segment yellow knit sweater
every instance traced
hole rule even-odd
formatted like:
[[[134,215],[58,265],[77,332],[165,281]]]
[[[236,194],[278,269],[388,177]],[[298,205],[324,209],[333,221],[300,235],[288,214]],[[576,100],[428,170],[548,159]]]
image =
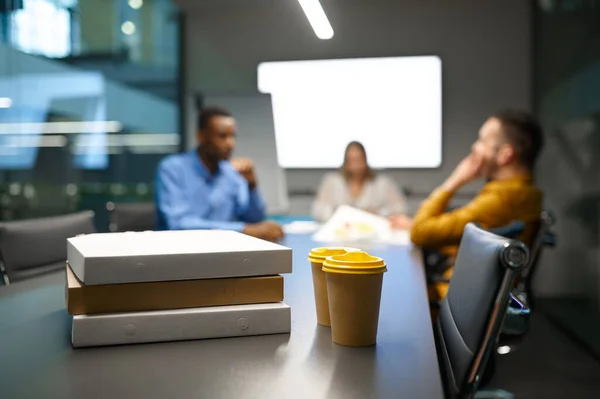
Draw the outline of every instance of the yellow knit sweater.
[[[439,190],[434,191],[422,204],[414,219],[411,234],[411,239],[414,244],[423,248],[437,249],[451,258],[456,255],[464,228],[470,221],[479,224],[482,228],[491,229],[505,226],[516,221],[525,222],[526,226],[524,233],[520,238],[525,244],[531,245],[538,229],[542,207],[542,192],[533,185],[532,177],[528,175],[504,180],[497,180],[488,182],[474,199],[465,206],[449,212],[446,211],[453,195],[451,191]],[[448,283],[437,283],[435,287],[430,287],[430,298],[436,300],[440,300],[446,295],[448,288]],[[452,267],[443,276],[450,279],[452,273]]]

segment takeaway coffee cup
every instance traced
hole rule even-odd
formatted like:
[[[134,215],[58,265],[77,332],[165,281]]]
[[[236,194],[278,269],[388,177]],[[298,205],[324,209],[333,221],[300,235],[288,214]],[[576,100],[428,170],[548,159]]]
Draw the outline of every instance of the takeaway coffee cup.
[[[314,292],[318,325],[330,326],[330,318],[328,298],[325,273],[322,271],[323,263],[328,256],[337,255],[342,255],[352,251],[359,251],[355,248],[333,247],[313,248],[309,254],[308,260],[311,262],[312,271]]]
[[[345,254],[329,256],[325,261],[322,269],[326,274],[326,280],[333,342],[340,345],[351,346],[369,346],[376,343],[383,275],[387,270],[386,265],[383,259],[372,256],[365,252],[349,252]]]

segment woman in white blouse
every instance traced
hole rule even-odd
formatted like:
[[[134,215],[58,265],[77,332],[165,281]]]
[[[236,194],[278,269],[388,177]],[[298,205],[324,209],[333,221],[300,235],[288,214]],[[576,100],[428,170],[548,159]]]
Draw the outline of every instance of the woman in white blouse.
[[[342,205],[348,205],[389,218],[394,228],[409,228],[411,219],[405,216],[406,210],[406,200],[392,180],[386,176],[375,174],[368,164],[365,148],[361,143],[353,141],[346,147],[343,164],[339,171],[325,175],[322,180],[312,211],[313,217],[320,222],[324,222],[330,218],[338,207]]]

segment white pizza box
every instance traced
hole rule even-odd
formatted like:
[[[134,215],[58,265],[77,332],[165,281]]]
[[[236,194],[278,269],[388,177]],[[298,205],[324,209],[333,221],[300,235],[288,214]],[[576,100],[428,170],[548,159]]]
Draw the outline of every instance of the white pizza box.
[[[290,333],[291,327],[291,308],[283,303],[259,304],[209,307],[159,311],[153,311],[91,315],[77,315],[73,317],[72,332],[72,345],[76,348],[83,347],[190,340]]]
[[[92,285],[181,280],[269,275],[292,273],[292,250],[281,245],[233,231],[219,230],[191,230],[187,231],[157,231],[89,234],[67,239],[67,254],[69,263],[77,278],[85,285]]]

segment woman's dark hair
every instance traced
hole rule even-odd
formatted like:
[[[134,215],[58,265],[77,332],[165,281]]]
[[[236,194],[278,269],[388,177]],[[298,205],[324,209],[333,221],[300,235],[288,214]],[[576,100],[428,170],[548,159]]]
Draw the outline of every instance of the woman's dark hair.
[[[350,177],[349,176],[346,170],[346,162],[347,154],[350,148],[354,147],[360,150],[364,156],[367,165],[366,178],[369,180],[374,178],[375,174],[368,164],[368,160],[365,148],[363,144],[357,141],[351,141],[346,147],[344,154],[344,160],[342,165],[340,169],[340,172],[346,180]]]

